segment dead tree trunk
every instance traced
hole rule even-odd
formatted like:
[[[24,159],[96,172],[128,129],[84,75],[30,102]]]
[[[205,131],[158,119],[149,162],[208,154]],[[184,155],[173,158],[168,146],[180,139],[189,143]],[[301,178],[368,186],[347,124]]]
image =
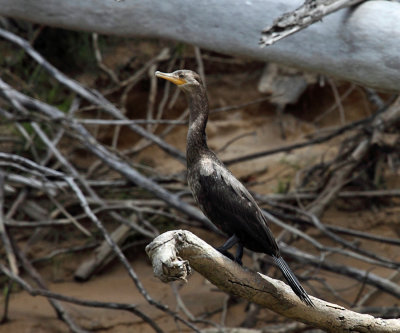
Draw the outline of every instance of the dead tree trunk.
[[[270,47],[260,48],[258,44],[262,30],[282,14],[296,9],[299,5],[299,1],[291,0],[246,1],[234,2],[227,0],[212,0],[205,2],[185,0],[172,0],[168,1],[146,0],[115,1],[111,0],[88,1],[26,0],[0,0],[0,15],[27,20],[52,26],[110,34],[173,39],[223,53],[239,55],[267,61],[272,61],[329,75],[377,88],[397,92],[400,88],[400,60],[398,56],[400,49],[400,37],[392,32],[400,30],[400,6],[399,2],[377,1],[368,1],[352,9],[343,9],[328,16],[318,23]]]

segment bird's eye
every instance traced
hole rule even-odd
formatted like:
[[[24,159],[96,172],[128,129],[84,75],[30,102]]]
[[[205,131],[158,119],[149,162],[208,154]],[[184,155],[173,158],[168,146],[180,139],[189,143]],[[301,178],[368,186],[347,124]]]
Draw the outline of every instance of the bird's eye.
[[[185,75],[184,77],[184,74],[179,74],[179,78],[182,79],[184,79]]]

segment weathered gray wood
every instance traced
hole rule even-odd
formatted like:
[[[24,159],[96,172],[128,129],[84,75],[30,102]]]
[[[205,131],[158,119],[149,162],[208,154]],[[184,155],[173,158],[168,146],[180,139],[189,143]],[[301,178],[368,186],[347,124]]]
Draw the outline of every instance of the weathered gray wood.
[[[71,0],[67,1],[51,0],[0,0],[0,15],[24,19],[53,26],[110,34],[174,39],[224,53],[239,55],[280,63],[335,76],[380,89],[400,91],[400,3],[384,1],[367,1],[354,10],[344,9],[330,15],[320,22],[270,47],[260,48],[258,44],[261,30],[272,23],[281,14],[298,8],[303,2],[298,0],[252,0],[242,1],[220,0],[170,0],[166,1],[152,0],[96,0]]]
[[[182,230],[165,232],[156,238],[146,247],[146,251],[152,262],[154,275],[164,282],[179,280],[186,280],[190,273],[191,266],[213,284],[222,290],[233,294],[270,309],[282,315],[322,329],[328,332],[383,332],[387,333],[400,331],[400,319],[382,319],[348,310],[338,305],[312,297],[315,307],[309,307],[300,301],[285,283],[271,278],[264,275],[247,270],[228,259],[208,244],[190,232]]]

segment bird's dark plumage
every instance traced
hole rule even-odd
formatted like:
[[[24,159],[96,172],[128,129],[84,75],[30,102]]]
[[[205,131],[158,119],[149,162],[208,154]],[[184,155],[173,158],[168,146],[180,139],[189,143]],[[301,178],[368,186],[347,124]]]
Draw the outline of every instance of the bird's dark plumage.
[[[189,102],[190,112],[189,129],[187,139],[187,156],[188,182],[197,203],[206,216],[220,229],[231,237],[219,250],[227,255],[227,250],[238,243],[238,250],[235,260],[240,263],[243,252],[243,246],[253,251],[265,253],[272,256],[274,262],[280,270],[295,293],[306,304],[312,307],[313,303],[287,264],[281,256],[278,246],[269,228],[268,223],[261,210],[251,195],[240,181],[236,179],[233,175],[207,146],[205,130],[208,118],[209,108],[205,89],[198,74],[188,70],[179,70],[172,73],[155,72],[157,76],[177,84],[185,93]]]

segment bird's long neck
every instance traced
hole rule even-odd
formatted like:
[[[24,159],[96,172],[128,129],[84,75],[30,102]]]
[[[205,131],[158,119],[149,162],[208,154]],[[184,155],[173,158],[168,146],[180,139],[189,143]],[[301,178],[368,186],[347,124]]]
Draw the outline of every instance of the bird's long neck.
[[[187,95],[190,110],[189,129],[187,137],[187,157],[188,165],[190,165],[196,161],[200,156],[203,153],[209,150],[207,144],[205,131],[208,118],[209,107],[208,106],[208,101],[205,89],[201,85],[196,91],[188,92]]]

